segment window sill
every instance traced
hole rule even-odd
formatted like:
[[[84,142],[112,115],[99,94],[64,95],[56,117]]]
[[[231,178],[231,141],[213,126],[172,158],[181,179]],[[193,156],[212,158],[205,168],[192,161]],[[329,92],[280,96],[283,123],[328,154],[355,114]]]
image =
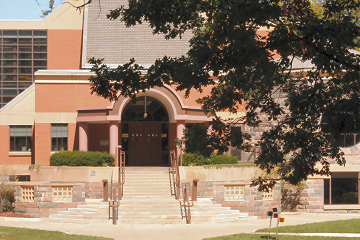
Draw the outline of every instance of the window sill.
[[[9,156],[11,157],[12,156],[31,156],[32,154],[32,152],[30,151],[15,151],[13,152],[9,152]]]
[[[360,209],[360,205],[356,204],[334,204],[332,205],[324,205],[324,210],[358,210]]]

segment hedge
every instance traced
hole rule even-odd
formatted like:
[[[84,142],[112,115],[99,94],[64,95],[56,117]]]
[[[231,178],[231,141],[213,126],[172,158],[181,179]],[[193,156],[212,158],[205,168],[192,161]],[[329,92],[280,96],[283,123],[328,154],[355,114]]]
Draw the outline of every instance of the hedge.
[[[68,151],[66,152],[61,152],[53,154],[50,158],[50,166],[114,166],[114,157],[108,153],[102,152],[96,152],[86,151],[88,152],[80,151]]]
[[[237,157],[233,156],[229,156],[225,154],[217,155],[216,153],[212,153],[210,157],[208,158],[207,158],[202,155],[198,153],[184,153],[183,156],[183,166],[199,166],[208,165],[229,164],[235,164],[239,163]]]

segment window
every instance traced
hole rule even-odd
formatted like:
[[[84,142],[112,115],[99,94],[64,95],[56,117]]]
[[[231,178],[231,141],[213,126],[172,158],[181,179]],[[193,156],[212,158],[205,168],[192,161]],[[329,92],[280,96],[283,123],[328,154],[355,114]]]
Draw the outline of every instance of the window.
[[[52,124],[51,127],[51,139],[52,145],[51,150],[54,151],[66,151],[67,149],[68,128],[67,124]]]
[[[224,188],[225,188],[224,195],[224,200],[227,201],[236,201],[245,200],[245,186],[243,185],[225,185]]]
[[[55,202],[72,202],[72,187],[66,187],[62,186],[60,187],[52,187],[52,201]]]
[[[31,151],[32,145],[32,126],[10,126],[10,151]]]
[[[359,177],[358,173],[332,173],[330,179],[324,179],[324,204],[359,204],[358,192],[359,182]]]
[[[22,201],[27,202],[33,202],[34,200],[34,186],[22,186],[21,189],[21,197]]]
[[[322,118],[321,124],[322,132],[326,134],[327,137],[333,141],[340,147],[351,147],[359,143],[360,139],[360,118],[359,114],[360,104],[355,101],[346,99],[337,102],[330,106],[328,106]]]
[[[230,146],[229,150],[228,155],[237,157],[238,161],[244,161],[244,152],[241,150],[236,148],[237,145],[241,145],[243,140],[242,139],[242,135],[243,127],[241,126],[232,126],[230,129],[231,138],[230,139]]]

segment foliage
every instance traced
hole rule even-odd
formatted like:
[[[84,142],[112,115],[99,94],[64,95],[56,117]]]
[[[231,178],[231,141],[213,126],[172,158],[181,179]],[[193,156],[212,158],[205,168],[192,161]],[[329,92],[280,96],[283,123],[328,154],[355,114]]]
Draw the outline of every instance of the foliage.
[[[0,212],[7,211],[12,211],[13,209],[12,203],[15,201],[14,194],[15,190],[13,185],[9,183],[12,172],[6,165],[4,165],[0,167]]]
[[[316,223],[312,223],[304,224],[293,226],[285,226],[279,227],[279,232],[282,233],[360,233],[359,227],[358,227],[360,223],[360,219],[349,219],[347,220],[329,221]],[[267,232],[270,230],[267,228],[262,229],[256,230],[256,232]],[[276,228],[272,228],[271,231],[274,232],[276,231]]]
[[[183,166],[200,166],[209,165],[230,164],[237,164],[238,162],[236,157],[230,156],[223,154],[219,155],[215,153],[213,153],[208,157],[203,156],[199,153],[186,153],[184,154],[183,155]]]
[[[48,231],[35,229],[21,228],[10,227],[0,226],[0,237],[3,239],[8,239],[25,240],[32,239],[32,240],[39,239],[44,240],[42,239],[51,240],[60,240],[64,239],[71,240],[109,240],[114,238],[109,238],[90,236],[81,235],[69,234],[63,232],[55,231]]]
[[[49,9],[47,10],[40,10],[42,11],[42,15],[40,17],[44,18],[45,17],[51,13],[53,11],[54,7],[54,1],[56,0],[49,0]]]
[[[15,200],[14,194],[15,190],[13,185],[6,184],[2,184],[0,187],[0,212],[6,212],[13,211],[14,208],[12,204],[16,201]]]
[[[240,131],[230,131],[232,124],[226,124],[218,118],[214,118],[210,124],[212,130],[210,134],[208,134],[208,127],[203,124],[196,123],[189,128],[185,129],[184,133],[185,151],[187,153],[198,153],[206,157],[210,157],[210,156],[214,151],[221,155],[229,150],[229,142],[231,141],[233,147],[246,149],[249,147],[247,144],[242,145],[244,139],[248,139],[251,137],[247,134],[243,133]]]
[[[50,166],[114,166],[114,157],[111,155],[107,153],[103,152],[93,152],[89,151],[85,152],[81,151],[69,151],[65,152],[61,152],[51,155],[50,160]]]
[[[237,120],[250,127],[267,126],[257,144],[260,149],[260,153],[255,163],[262,169],[269,173],[275,171],[292,185],[306,179],[308,175],[329,173],[328,159],[332,159],[341,165],[345,164],[344,154],[334,137],[341,131],[336,127],[342,125],[341,118],[334,119],[333,130],[326,134],[321,134],[321,118],[325,111],[331,116],[342,115],[351,116],[359,122],[360,56],[349,50],[359,47],[360,26],[358,14],[360,5],[359,1],[327,0],[321,1],[321,14],[313,10],[308,0],[245,1],[241,0],[228,1],[218,0],[205,1],[199,0],[131,0],[128,7],[120,6],[109,13],[108,18],[112,20],[120,18],[128,27],[147,22],[153,30],[154,34],[163,34],[166,39],[178,37],[188,30],[193,31],[189,52],[182,57],[172,58],[166,56],[156,61],[144,75],[142,66],[137,65],[133,59],[115,69],[111,69],[102,63],[101,59],[89,59],[96,76],[90,78],[92,85],[92,92],[111,100],[117,99],[119,91],[123,96],[134,98],[139,91],[145,91],[150,88],[167,84],[176,86],[177,90],[184,90],[187,96],[192,88],[201,91],[204,86],[212,86],[211,94],[198,100],[206,113],[214,115],[218,111],[237,112],[240,105],[245,105],[246,117]],[[274,186],[276,179],[259,178],[252,183],[259,186],[259,190]],[[293,63],[298,60],[311,62],[313,67],[310,71],[292,69]],[[340,113],[333,111],[345,100],[353,101],[355,108],[347,109]],[[260,27],[267,27],[268,35],[264,36],[257,33]],[[278,94],[284,94],[284,102],[279,101]]]

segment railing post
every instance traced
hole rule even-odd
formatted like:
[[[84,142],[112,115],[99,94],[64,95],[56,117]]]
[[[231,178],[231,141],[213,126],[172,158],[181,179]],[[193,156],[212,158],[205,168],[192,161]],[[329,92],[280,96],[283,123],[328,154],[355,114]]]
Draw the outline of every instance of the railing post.
[[[104,202],[108,202],[108,180],[106,179],[104,179],[102,180],[103,184],[103,200]]]
[[[116,188],[114,188],[114,192],[113,205],[113,216],[112,214],[113,220],[113,224],[116,225],[117,215],[116,207],[117,197],[117,193],[118,189]]]
[[[199,180],[200,179],[193,179],[193,183],[192,194],[192,201],[197,201],[197,184]]]

